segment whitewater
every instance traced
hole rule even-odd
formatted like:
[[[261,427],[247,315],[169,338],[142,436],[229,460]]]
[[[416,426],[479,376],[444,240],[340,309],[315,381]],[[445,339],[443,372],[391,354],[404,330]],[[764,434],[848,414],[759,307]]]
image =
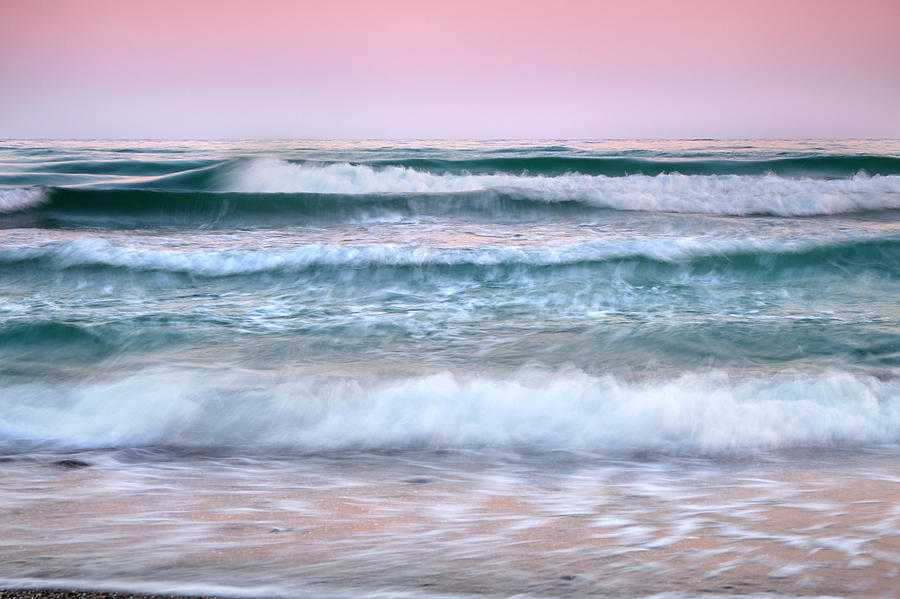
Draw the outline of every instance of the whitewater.
[[[151,141],[0,141],[0,529],[0,585],[268,597],[658,595],[888,596],[898,588],[900,467],[900,143],[893,141],[499,141],[495,142]]]

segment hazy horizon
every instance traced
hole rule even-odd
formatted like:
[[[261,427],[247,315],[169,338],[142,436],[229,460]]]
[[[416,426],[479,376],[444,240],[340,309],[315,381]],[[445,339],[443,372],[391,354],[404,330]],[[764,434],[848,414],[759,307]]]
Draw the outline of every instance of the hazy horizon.
[[[274,0],[255,3],[194,1],[121,4],[107,0],[77,0],[66,2],[8,0],[0,6],[0,73],[5,87],[0,102],[0,137],[7,139],[317,139],[321,140],[402,139],[887,139],[900,137],[900,75],[895,65],[900,63],[900,6],[895,2],[711,2],[570,2],[561,7],[545,1],[441,4],[400,0],[375,4],[345,0],[325,5]]]
[[[283,137],[39,137],[0,137],[4,141],[19,141],[88,142],[92,141],[107,142],[121,141],[126,142],[289,142],[296,141],[325,142],[390,142],[409,143],[416,142],[481,143],[504,142],[565,142],[588,143],[611,142],[719,142],[725,143],[745,141],[762,142],[842,142],[865,141],[900,141],[900,136],[870,137],[705,137],[648,137],[638,138],[616,137],[601,138],[551,137],[512,137],[480,138],[476,137],[460,138],[438,137],[307,137],[285,136]]]

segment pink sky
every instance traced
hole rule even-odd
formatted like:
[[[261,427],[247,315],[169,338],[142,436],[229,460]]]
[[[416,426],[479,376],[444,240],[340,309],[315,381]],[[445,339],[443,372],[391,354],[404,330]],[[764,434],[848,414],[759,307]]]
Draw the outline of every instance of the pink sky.
[[[0,0],[0,137],[148,137],[465,138],[900,137],[900,0],[842,0],[528,1],[280,1]]]

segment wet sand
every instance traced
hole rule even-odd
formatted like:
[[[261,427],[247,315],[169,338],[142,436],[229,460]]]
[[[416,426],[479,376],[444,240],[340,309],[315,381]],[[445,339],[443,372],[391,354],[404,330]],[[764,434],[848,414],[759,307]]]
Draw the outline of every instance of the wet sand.
[[[0,590],[0,599],[220,599],[214,596],[198,596],[148,595],[124,593],[95,592],[83,591],[71,591],[50,589],[44,590],[36,590],[21,589],[17,590]]]
[[[766,593],[786,596],[899,597],[900,590],[900,467],[892,456],[850,454],[820,459],[726,462],[705,460],[678,460],[601,462],[564,458],[511,461],[432,456],[355,456],[264,462],[230,459],[124,467],[99,463],[73,470],[49,463],[3,463],[5,483],[0,494],[0,528],[8,531],[0,545],[3,586],[77,587],[196,594],[206,591],[229,596],[355,596],[378,593],[560,596],[612,595],[637,597],[665,593],[743,595]]]

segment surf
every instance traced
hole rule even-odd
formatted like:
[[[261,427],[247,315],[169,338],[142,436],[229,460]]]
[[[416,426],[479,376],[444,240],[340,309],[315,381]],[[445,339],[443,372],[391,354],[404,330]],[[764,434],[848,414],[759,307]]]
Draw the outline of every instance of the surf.
[[[182,170],[170,166],[165,174],[137,176],[111,174],[99,180],[69,185],[49,185],[0,189],[0,226],[13,227],[95,226],[132,227],[161,225],[186,227],[297,224],[312,222],[382,222],[400,219],[443,218],[534,222],[548,217],[583,218],[609,211],[693,214],[739,217],[765,215],[785,217],[808,217],[900,209],[900,174],[872,174],[859,170],[838,178],[784,176],[768,169],[754,174],[691,174],[661,167],[620,176],[550,169],[504,171],[490,159],[474,170],[410,161],[375,161],[370,164],[343,162],[292,161],[268,156],[227,160]]]
[[[648,278],[686,275],[732,275],[743,278],[806,275],[878,274],[890,278],[900,276],[900,239],[893,235],[866,239],[833,240],[827,242],[699,240],[651,240],[577,243],[548,248],[513,247],[436,247],[394,244],[330,246],[314,244],[285,249],[242,251],[180,251],[126,247],[103,241],[89,239],[14,248],[0,249],[0,269],[9,275],[19,270],[33,274],[70,271],[113,272],[117,271],[182,273],[200,277],[230,277],[246,275],[311,272],[334,272],[346,277],[372,269],[395,269],[398,274],[410,269],[449,277],[464,276],[480,270],[513,273],[531,270],[537,273],[566,268],[612,269],[608,272],[640,274],[643,270]]]
[[[252,448],[256,451],[322,452],[347,450],[462,449],[469,447],[545,448],[615,452],[651,451],[690,454],[735,454],[787,447],[846,447],[896,442],[900,436],[899,383],[843,373],[735,379],[724,373],[688,374],[670,380],[630,382],[573,371],[554,373],[524,371],[510,379],[441,372],[425,376],[374,380],[321,377],[284,378],[179,369],[157,369],[125,378],[59,385],[37,382],[6,387],[2,441],[7,446],[43,446],[74,449],[113,447]]]

